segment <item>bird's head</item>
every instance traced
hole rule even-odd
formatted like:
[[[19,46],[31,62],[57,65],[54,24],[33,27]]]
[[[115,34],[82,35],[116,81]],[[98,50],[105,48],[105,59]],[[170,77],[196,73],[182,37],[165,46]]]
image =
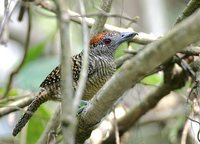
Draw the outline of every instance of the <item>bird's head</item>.
[[[116,32],[103,32],[91,38],[90,43],[90,50],[96,54],[112,54],[112,56],[114,52],[120,44],[128,40],[129,40],[134,37],[134,36],[138,34],[135,32],[124,32],[120,33]]]

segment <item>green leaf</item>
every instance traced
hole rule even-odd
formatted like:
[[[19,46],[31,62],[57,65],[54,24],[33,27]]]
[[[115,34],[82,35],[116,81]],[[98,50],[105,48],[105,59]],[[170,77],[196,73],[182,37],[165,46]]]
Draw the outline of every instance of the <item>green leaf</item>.
[[[34,60],[38,58],[42,54],[46,44],[46,41],[43,41],[34,46],[30,48],[29,48],[26,59],[25,60],[25,64],[29,63]]]
[[[41,106],[35,113],[31,119],[30,120],[28,125],[27,136],[27,143],[30,144],[35,144],[41,135],[45,128],[47,124],[49,119],[50,119],[50,114],[44,106]]]
[[[117,49],[115,54],[115,58],[117,58],[123,55],[124,55],[124,49],[126,49],[128,45],[126,44],[128,43],[124,43],[120,45]]]
[[[15,96],[19,93],[19,89],[13,88],[12,87],[9,91],[8,96]],[[0,88],[0,96],[2,96],[5,90],[4,88]]]
[[[151,85],[158,85],[163,82],[163,76],[160,74],[157,73],[146,77],[142,80],[143,83]]]
[[[125,42],[126,43],[122,43],[117,49],[115,53],[115,56],[113,57],[117,58],[124,55],[124,53],[125,55],[124,50],[128,48],[128,44]],[[134,49],[138,48],[140,46],[137,44],[130,44],[131,48]]]

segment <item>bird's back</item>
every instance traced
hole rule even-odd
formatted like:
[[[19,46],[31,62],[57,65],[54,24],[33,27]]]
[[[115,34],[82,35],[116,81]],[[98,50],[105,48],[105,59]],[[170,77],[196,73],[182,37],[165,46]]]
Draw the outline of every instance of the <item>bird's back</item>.
[[[88,74],[86,84],[82,100],[88,100],[92,98],[96,93],[105,83],[112,75],[115,71],[116,67],[114,60],[111,56],[102,55],[104,56],[97,56],[89,55],[89,59]],[[60,82],[61,72],[60,66],[57,66],[46,78],[41,84],[40,87],[45,89],[48,90],[49,97],[53,100],[59,100],[61,99]],[[77,88],[80,75],[82,58],[82,54],[79,54],[72,57],[73,86],[75,92]]]

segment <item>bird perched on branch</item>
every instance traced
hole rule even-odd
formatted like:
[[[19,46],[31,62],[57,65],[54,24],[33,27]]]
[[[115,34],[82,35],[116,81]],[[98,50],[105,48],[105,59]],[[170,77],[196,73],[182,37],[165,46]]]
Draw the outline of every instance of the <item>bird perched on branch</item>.
[[[103,32],[91,38],[89,47],[89,53],[88,62],[89,62],[87,79],[86,83],[86,87],[83,96],[82,100],[88,100],[92,98],[96,93],[114,73],[116,69],[116,67],[113,56],[115,51],[120,44],[134,37],[138,33],[132,32],[125,32],[121,33],[115,32]],[[61,67],[57,66],[46,78],[40,85],[40,89],[35,98],[29,106],[26,112],[18,122],[15,127],[13,131],[13,135],[15,136],[18,134],[41,104],[49,100],[61,100],[61,87],[60,83],[61,79]],[[73,75],[73,87],[75,92],[78,84],[79,76],[81,69],[82,63],[83,51],[71,58],[72,69]]]

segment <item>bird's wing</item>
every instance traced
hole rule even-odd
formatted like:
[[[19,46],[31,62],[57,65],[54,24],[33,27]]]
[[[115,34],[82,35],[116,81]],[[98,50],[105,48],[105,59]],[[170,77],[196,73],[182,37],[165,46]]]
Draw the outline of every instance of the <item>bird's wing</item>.
[[[52,70],[52,71],[45,79],[41,84],[40,87],[45,88],[51,85],[53,85],[59,83],[60,83],[61,76],[60,71],[60,65],[58,66]]]
[[[61,77],[61,67],[60,65],[56,67],[45,79],[41,84],[40,87],[44,88],[50,86],[48,85],[52,85],[60,83]],[[76,82],[79,80],[80,72],[81,72],[82,58],[81,54],[79,54],[74,56],[73,56],[71,60],[73,76],[73,81]],[[88,73],[88,77],[92,75],[96,72],[97,66],[97,60],[94,58],[89,57]]]

